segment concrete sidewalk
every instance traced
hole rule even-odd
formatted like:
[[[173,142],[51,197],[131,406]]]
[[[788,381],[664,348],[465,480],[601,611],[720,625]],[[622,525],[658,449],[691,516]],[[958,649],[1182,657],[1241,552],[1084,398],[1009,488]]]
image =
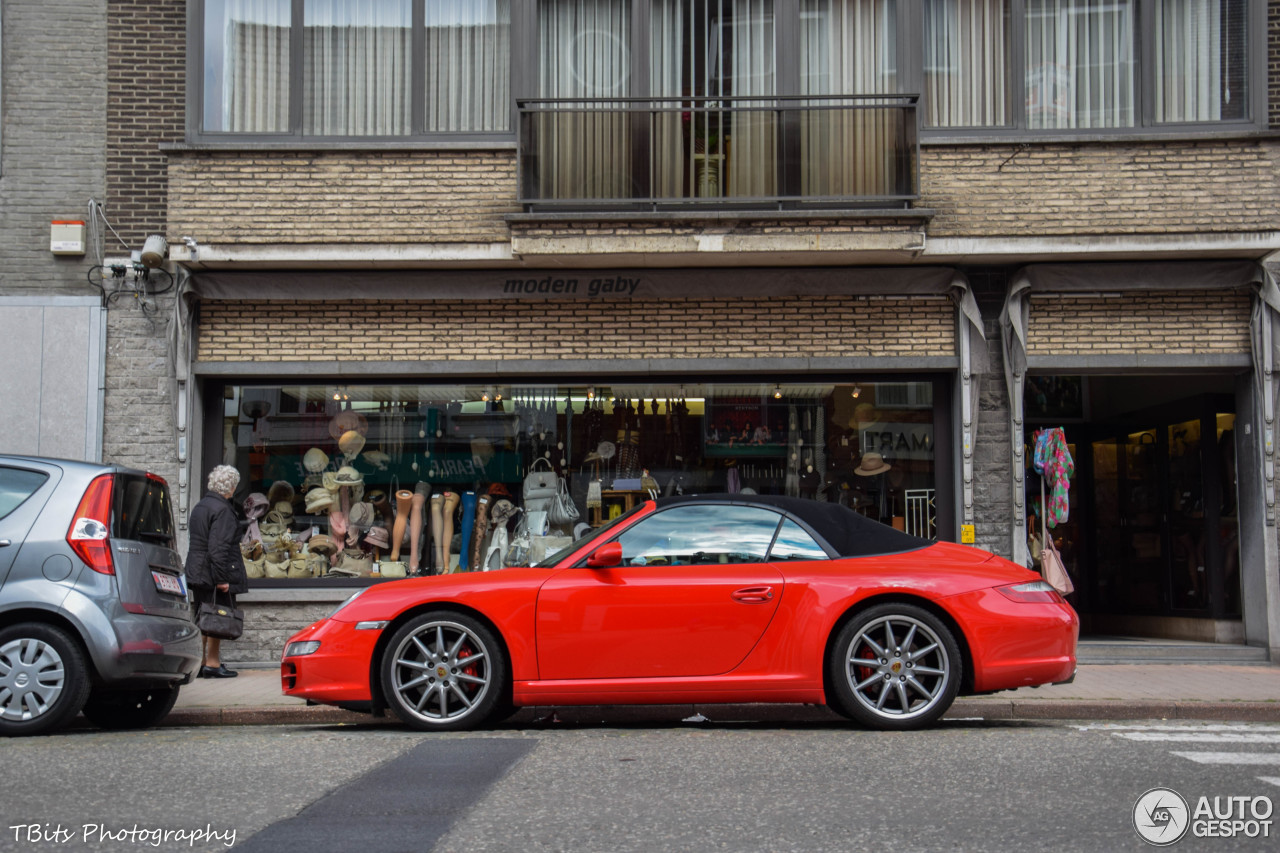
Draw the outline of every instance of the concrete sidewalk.
[[[1234,666],[1215,664],[1081,665],[1073,684],[1022,689],[980,697],[959,698],[948,713],[948,718],[1023,719],[1188,719],[1280,722],[1280,666]],[[298,723],[368,723],[378,721],[369,716],[324,706],[307,706],[304,701],[282,695],[278,669],[241,669],[239,677],[228,679],[199,679],[182,689],[177,705],[164,724],[169,726]],[[679,721],[699,713],[713,721],[819,721],[839,719],[824,707],[765,705],[714,706],[672,705],[650,706],[524,709],[511,720],[516,726],[551,716],[562,722],[613,722],[622,723]],[[381,721],[399,722],[389,717]]]

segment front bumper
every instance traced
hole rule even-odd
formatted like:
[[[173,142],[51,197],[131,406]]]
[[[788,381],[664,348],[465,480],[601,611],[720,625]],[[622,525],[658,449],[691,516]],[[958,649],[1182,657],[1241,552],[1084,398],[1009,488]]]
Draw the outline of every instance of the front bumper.
[[[282,691],[285,695],[303,698],[315,703],[335,705],[372,701],[371,678],[374,651],[382,630],[356,630],[356,623],[325,618],[289,638],[285,647],[286,652],[292,643],[310,640],[320,642],[319,648],[310,655],[282,655],[281,670]]]

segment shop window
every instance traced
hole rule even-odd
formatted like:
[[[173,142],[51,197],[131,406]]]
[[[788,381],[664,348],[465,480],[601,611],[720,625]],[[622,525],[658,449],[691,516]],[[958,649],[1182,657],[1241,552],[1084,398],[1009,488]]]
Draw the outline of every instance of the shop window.
[[[219,402],[221,451],[210,447],[207,462],[233,464],[243,475],[237,506],[249,509],[251,571],[260,579],[365,578],[383,570],[434,573],[532,565],[652,497],[677,494],[754,493],[836,502],[897,528],[933,538],[937,525],[934,384],[929,382],[670,383],[511,385],[354,384],[347,386],[292,384],[228,386]],[[745,561],[826,559],[821,549],[798,525],[784,524],[769,552],[780,517],[774,513],[765,533],[740,536],[740,553],[713,556]],[[683,541],[663,558],[688,562],[700,552],[697,541]]]

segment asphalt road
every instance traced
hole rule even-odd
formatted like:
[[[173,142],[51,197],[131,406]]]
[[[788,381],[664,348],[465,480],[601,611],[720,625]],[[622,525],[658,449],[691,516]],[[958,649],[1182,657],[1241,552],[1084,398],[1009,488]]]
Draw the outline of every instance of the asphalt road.
[[[1232,823],[1192,822],[1172,850],[1276,850],[1280,811],[1280,725],[1165,723],[997,723],[957,720],[926,732],[876,733],[830,724],[735,725],[692,722],[667,726],[567,725],[550,721],[480,733],[423,735],[392,725],[165,729],[139,733],[107,733],[86,729],[44,738],[9,740],[0,753],[0,851],[226,850],[266,851],[458,851],[885,851],[1149,850],[1134,828],[1134,805],[1147,790],[1165,786],[1184,797],[1193,816],[1202,796],[1209,808],[1245,810],[1236,838],[1194,837],[1207,829],[1232,830]],[[1174,800],[1160,793],[1157,805],[1173,806],[1174,822],[1148,830],[1172,834],[1189,820]],[[1142,822],[1150,826],[1167,812],[1147,809]]]

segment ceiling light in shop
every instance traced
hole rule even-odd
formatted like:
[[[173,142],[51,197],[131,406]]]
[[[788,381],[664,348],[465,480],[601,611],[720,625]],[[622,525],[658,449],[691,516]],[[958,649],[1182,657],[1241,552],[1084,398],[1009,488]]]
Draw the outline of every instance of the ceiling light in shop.
[[[855,399],[859,398],[862,390],[859,385],[855,385],[850,395]]]
[[[775,399],[782,399],[782,393],[780,385],[776,385],[773,395]]]

